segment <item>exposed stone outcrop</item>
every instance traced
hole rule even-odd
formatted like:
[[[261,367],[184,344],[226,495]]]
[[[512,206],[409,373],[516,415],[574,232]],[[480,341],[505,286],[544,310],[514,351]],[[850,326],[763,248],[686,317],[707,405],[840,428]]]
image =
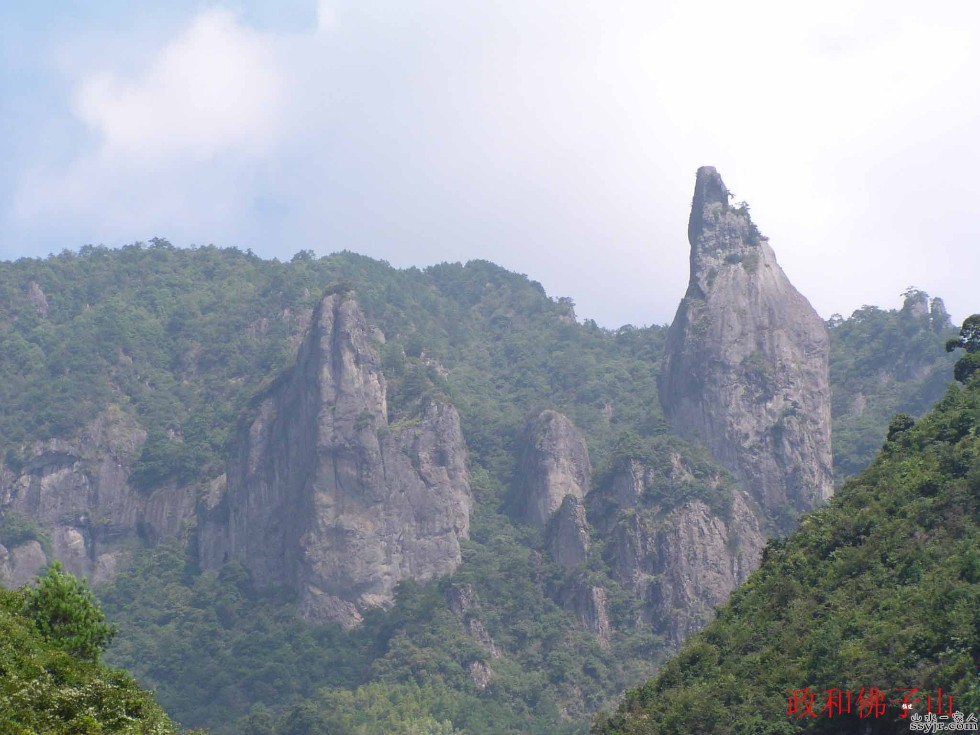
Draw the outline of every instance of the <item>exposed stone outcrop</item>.
[[[48,559],[40,543],[35,540],[29,540],[7,548],[0,544],[0,583],[9,588],[19,587],[31,581],[43,568],[47,563]]]
[[[666,506],[654,499],[660,496],[652,468],[634,459],[625,461],[604,486],[594,493],[592,502],[598,527],[608,541],[603,552],[613,577],[643,601],[640,623],[649,624],[676,644],[711,620],[714,607],[724,602],[733,590],[757,565],[765,541],[753,503],[740,489],[728,489],[730,502],[711,505],[700,499],[692,499],[674,507]],[[676,485],[696,481],[682,458],[674,453],[670,458],[670,469],[662,480]],[[708,487],[722,488],[722,477],[708,477]]]
[[[28,290],[28,300],[32,305],[39,316],[45,319],[48,315],[49,305],[46,295],[37,282],[31,280]]]
[[[602,645],[608,644],[611,633],[611,628],[608,612],[608,596],[605,587],[590,584],[583,580],[577,580],[566,585],[561,592],[561,602],[564,608],[575,615],[584,628],[595,635]]]
[[[693,501],[676,510],[660,528],[655,538],[643,544],[652,555],[654,573],[659,576],[648,594],[651,618],[673,642],[679,644],[689,635],[699,630],[711,619],[715,607],[725,602],[737,585],[744,581],[757,566],[765,540],[757,520],[741,492],[735,491],[730,517],[725,518],[714,512],[702,501]]]
[[[192,488],[165,486],[149,494],[134,489],[128,482],[131,465],[140,454],[146,435],[133,418],[116,406],[109,406],[72,440],[54,439],[32,445],[19,475],[7,472],[0,486],[0,510],[29,518],[50,540],[46,550],[34,540],[6,550],[8,563],[0,562],[0,582],[10,585],[23,582],[35,576],[53,558],[59,559],[71,573],[88,576],[95,583],[110,579],[134,540],[141,536],[152,541],[178,535],[186,521],[193,519],[196,494]]]
[[[522,480],[521,513],[525,522],[544,529],[552,515],[561,507],[566,495],[582,501],[591,488],[591,465],[584,436],[565,415],[552,410],[545,410],[531,420],[526,431],[526,444],[521,473]]]
[[[585,509],[582,500],[572,495],[566,495],[560,507],[549,523],[546,534],[546,545],[551,555],[559,564],[567,569],[573,568],[587,561],[590,544]]]
[[[467,668],[470,678],[479,691],[485,690],[491,683],[493,679],[493,671],[484,661],[475,660],[470,662]]]
[[[257,400],[252,417],[239,428],[237,455],[230,464],[226,487],[212,487],[199,520],[199,547],[203,564],[213,568],[232,558],[248,566],[260,586],[286,586],[299,591],[301,611],[307,619],[357,625],[365,608],[390,603],[397,581],[408,578],[423,580],[452,572],[461,562],[460,540],[468,535],[471,498],[462,435],[457,410],[440,399],[428,399],[415,419],[389,425],[386,390],[375,334],[353,299],[335,293],[324,298],[315,310],[310,331],[299,351],[296,364]]]
[[[647,489],[654,485],[655,475],[653,468],[645,463],[633,458],[626,458],[608,480],[604,487],[591,495],[588,502],[589,508],[589,517],[592,524],[602,534],[607,534],[617,522],[619,511],[633,509],[640,504]]]
[[[753,224],[746,207],[732,206],[727,188],[714,168],[706,167],[698,171],[688,233],[691,247],[689,287],[670,328],[660,387],[660,398],[670,421],[681,433],[704,443],[719,462],[733,471],[768,514],[786,521],[789,511],[807,511],[832,495],[830,427],[829,342],[826,327],[809,303],[788,281],[767,241]]]
[[[454,584],[449,587],[446,594],[446,599],[450,610],[470,637],[485,651],[495,658],[500,657],[500,652],[479,616],[480,607],[472,587],[467,584],[462,585]]]

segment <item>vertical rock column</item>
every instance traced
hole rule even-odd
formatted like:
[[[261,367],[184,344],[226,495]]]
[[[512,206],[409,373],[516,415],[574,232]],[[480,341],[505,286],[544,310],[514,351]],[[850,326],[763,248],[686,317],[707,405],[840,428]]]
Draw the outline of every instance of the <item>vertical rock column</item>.
[[[299,352],[296,365],[257,400],[252,416],[239,428],[237,457],[229,467],[227,489],[216,488],[207,499],[201,516],[199,546],[204,565],[215,567],[232,558],[248,566],[261,586],[285,586],[299,591],[301,611],[308,619],[356,626],[366,608],[391,603],[397,581],[408,578],[423,580],[452,572],[461,562],[460,540],[467,536],[472,502],[459,417],[454,407],[436,397],[426,401],[413,421],[397,426],[388,423],[386,388],[374,335],[354,299],[335,293],[324,298],[315,311],[310,331]]]
[[[732,206],[727,188],[714,167],[698,169],[688,233],[691,249],[689,286],[670,328],[660,388],[661,401],[671,423],[680,433],[705,444],[718,461],[734,472],[767,513],[788,527],[792,513],[813,509],[833,493],[830,426],[829,338],[823,321],[783,273],[767,240],[753,224],[746,206]]]

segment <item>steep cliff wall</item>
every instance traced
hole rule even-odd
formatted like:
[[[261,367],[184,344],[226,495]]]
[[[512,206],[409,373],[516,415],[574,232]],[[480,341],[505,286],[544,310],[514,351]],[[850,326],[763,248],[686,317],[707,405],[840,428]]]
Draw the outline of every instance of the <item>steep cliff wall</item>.
[[[5,471],[0,479],[0,510],[6,518],[28,519],[41,539],[23,539],[6,547],[0,545],[0,583],[13,587],[31,580],[52,559],[59,558],[71,573],[87,576],[96,583],[110,579],[120,562],[140,539],[155,541],[180,534],[184,523],[194,518],[195,489],[170,485],[145,494],[129,485],[129,472],[147,437],[134,418],[115,406],[109,406],[72,440],[54,439],[33,444],[19,473]]]
[[[672,425],[684,435],[704,442],[718,461],[735,472],[766,511],[787,524],[786,510],[807,511],[832,495],[830,426],[829,343],[825,325],[804,297],[789,283],[768,243],[751,220],[746,207],[733,207],[722,179],[712,167],[698,170],[688,234],[691,247],[689,287],[670,328],[660,388],[661,401]]]
[[[659,497],[658,487],[670,482],[683,482],[693,478],[680,457],[675,455],[670,478],[657,478],[652,468],[636,460],[625,461],[604,488],[595,491],[592,506],[596,524],[606,542],[604,554],[613,576],[642,602],[640,624],[650,625],[677,645],[711,619],[714,607],[724,602],[735,588],[757,565],[765,541],[754,505],[741,490],[735,489],[726,503],[713,507],[701,499],[693,498],[671,507],[651,498]]]
[[[269,388],[239,431],[237,456],[230,465],[226,487],[215,487],[201,511],[199,545],[203,565],[215,567],[232,558],[245,563],[261,586],[287,586],[299,591],[302,612],[308,619],[337,621],[346,626],[356,625],[366,608],[391,602],[397,581],[407,578],[423,580],[451,572],[461,563],[460,540],[468,535],[471,500],[463,440],[456,409],[439,399],[428,399],[413,419],[389,425],[385,382],[373,331],[354,300],[335,293],[321,300],[294,368]]]

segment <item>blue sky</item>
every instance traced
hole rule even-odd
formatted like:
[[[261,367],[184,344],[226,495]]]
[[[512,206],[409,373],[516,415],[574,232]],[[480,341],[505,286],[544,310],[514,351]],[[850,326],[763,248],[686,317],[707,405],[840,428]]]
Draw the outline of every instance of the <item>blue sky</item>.
[[[714,164],[739,198],[746,199],[791,279],[825,317],[870,303],[893,307],[910,284],[944,297],[955,318],[980,310],[974,281],[980,270],[980,227],[976,213],[980,110],[980,10],[957,0],[931,2],[828,0],[813,7],[770,0],[740,2],[496,0],[463,4],[457,0],[226,2],[66,2],[0,3],[0,258],[40,256],[89,243],[119,245],[162,235],[178,245],[215,243],[286,259],[302,248],[323,254],[347,248],[403,266],[486,258],[541,281],[553,296],[572,296],[580,316],[608,326],[669,322],[687,283],[686,222],[696,167]]]

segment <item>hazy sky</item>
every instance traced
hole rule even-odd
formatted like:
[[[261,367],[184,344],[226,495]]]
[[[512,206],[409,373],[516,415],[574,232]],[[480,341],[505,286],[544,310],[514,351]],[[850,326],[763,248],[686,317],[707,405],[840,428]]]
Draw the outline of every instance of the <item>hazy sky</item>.
[[[980,309],[980,4],[961,0],[824,0],[820,3],[627,0],[253,0],[234,2],[99,0],[59,0],[51,3],[1,3],[0,13],[0,258],[35,256],[92,243],[119,245],[160,235],[179,245],[215,243],[286,259],[302,248],[325,254],[346,248],[402,266],[485,258],[541,281],[551,295],[573,297],[579,316],[610,326],[669,322],[688,280],[686,225],[697,166],[715,165],[736,197],[747,201],[788,275],[824,317],[868,304],[898,306],[900,292],[913,285],[943,297],[956,320]]]

